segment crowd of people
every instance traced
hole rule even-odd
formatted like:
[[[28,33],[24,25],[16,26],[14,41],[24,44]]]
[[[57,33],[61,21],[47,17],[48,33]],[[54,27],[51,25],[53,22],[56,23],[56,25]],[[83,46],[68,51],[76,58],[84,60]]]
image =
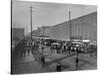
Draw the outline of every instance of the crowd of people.
[[[78,42],[77,44],[72,42],[66,41],[57,40],[51,39],[34,39],[36,40],[32,39],[23,39],[15,48],[15,54],[18,56],[25,56],[27,52],[28,56],[30,52],[33,53],[33,51],[39,49],[40,47],[43,53],[44,49],[44,48],[48,47],[51,51],[51,52],[62,53],[71,54],[72,53],[76,53],[76,51],[80,52],[81,53],[91,53],[91,56],[94,52],[97,53],[97,47],[93,45],[89,45],[85,46],[87,45],[84,46],[82,42],[81,46]]]
[[[93,52],[97,52],[96,47],[97,46],[93,46],[85,47],[83,48],[83,46],[77,43],[78,44],[74,43],[74,44],[70,41],[71,42],[58,40],[50,39],[23,39],[15,48],[15,52],[14,50],[13,55],[21,57],[25,57],[27,52],[27,56],[28,54],[29,56],[30,52],[34,55],[34,51],[40,49],[41,49],[42,52],[44,52],[44,50],[47,46],[49,48],[51,52],[55,52],[59,54],[60,53],[71,54],[76,53],[77,55],[75,63],[76,61],[76,68],[78,68],[78,60],[79,62],[78,58],[78,54],[81,53],[85,53],[86,52],[86,48],[85,50],[86,47],[88,52],[89,50],[91,56],[93,53]],[[40,60],[42,64],[43,68],[45,65],[45,56],[41,56],[41,60]],[[61,71],[61,65],[62,64],[58,63],[56,69],[57,71]]]

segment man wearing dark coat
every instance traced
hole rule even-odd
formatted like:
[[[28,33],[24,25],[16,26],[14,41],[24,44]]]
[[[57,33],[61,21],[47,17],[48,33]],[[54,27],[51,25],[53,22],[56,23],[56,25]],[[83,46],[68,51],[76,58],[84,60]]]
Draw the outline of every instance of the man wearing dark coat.
[[[60,72],[61,70],[61,64],[59,62],[56,67],[56,71]]]

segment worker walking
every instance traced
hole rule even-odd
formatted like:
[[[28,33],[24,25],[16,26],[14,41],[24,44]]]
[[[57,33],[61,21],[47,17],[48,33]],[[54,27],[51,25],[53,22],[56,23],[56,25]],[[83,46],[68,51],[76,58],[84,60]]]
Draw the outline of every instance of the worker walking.
[[[56,71],[60,72],[61,70],[61,64],[59,62],[56,67]]]
[[[43,56],[41,57],[42,67],[46,66],[45,65],[45,57]]]

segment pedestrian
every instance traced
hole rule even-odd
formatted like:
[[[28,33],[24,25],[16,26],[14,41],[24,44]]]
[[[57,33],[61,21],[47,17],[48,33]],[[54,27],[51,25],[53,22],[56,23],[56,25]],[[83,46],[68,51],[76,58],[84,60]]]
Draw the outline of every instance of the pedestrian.
[[[42,43],[42,52],[44,52],[44,45]]]
[[[29,56],[30,50],[29,48],[27,51]]]
[[[78,69],[79,59],[77,54],[76,59],[76,71]]]
[[[60,53],[60,47],[58,46],[56,46],[57,53]]]
[[[43,56],[41,57],[42,67],[46,66],[45,65],[45,57]]]
[[[71,48],[72,47],[68,46],[68,54],[72,53],[71,52]]]
[[[35,49],[33,44],[31,51],[32,55],[34,54],[34,49]]]
[[[60,72],[61,70],[61,64],[59,62],[56,67],[56,71]]]
[[[53,54],[53,46],[51,44],[50,49]]]
[[[21,52],[23,53],[21,53],[23,57],[25,57],[26,49],[26,41],[24,41],[22,45],[22,49]]]
[[[66,52],[66,45],[64,45],[64,52]]]

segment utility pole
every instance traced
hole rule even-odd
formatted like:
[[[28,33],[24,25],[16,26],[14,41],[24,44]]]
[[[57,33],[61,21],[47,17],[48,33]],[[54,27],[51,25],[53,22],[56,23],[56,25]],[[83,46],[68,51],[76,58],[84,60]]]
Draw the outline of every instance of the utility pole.
[[[83,35],[84,30],[83,32],[84,27],[83,29],[83,22],[81,18],[81,25],[80,23],[81,27],[81,31],[82,41],[84,38],[84,33]]]
[[[13,5],[12,2],[13,4],[12,0],[11,1],[11,47],[12,45],[13,38],[12,35],[12,19],[13,18],[12,15],[13,17],[12,13],[13,15],[12,10]],[[13,55],[12,46],[11,49],[11,64],[13,64]],[[11,74],[13,74],[13,70],[11,69]],[[12,68],[12,66],[10,67]]]
[[[13,33],[12,30],[12,24],[13,16],[12,18],[13,14],[12,10],[13,4],[12,0],[11,1],[11,41],[13,40],[12,33]],[[12,46],[12,42],[11,43]],[[12,48],[11,47],[11,49],[12,49]]]
[[[32,48],[32,5],[30,8],[30,24],[31,26],[30,25],[31,29],[31,50]]]
[[[31,26],[30,25],[31,29],[31,41],[32,39],[32,5],[30,8],[30,24]]]
[[[69,27],[70,31],[70,41],[71,39],[72,34],[72,30],[71,19],[71,11],[69,11],[69,21],[70,29]]]
[[[87,30],[87,25],[85,25],[85,39],[87,40],[88,39]]]

